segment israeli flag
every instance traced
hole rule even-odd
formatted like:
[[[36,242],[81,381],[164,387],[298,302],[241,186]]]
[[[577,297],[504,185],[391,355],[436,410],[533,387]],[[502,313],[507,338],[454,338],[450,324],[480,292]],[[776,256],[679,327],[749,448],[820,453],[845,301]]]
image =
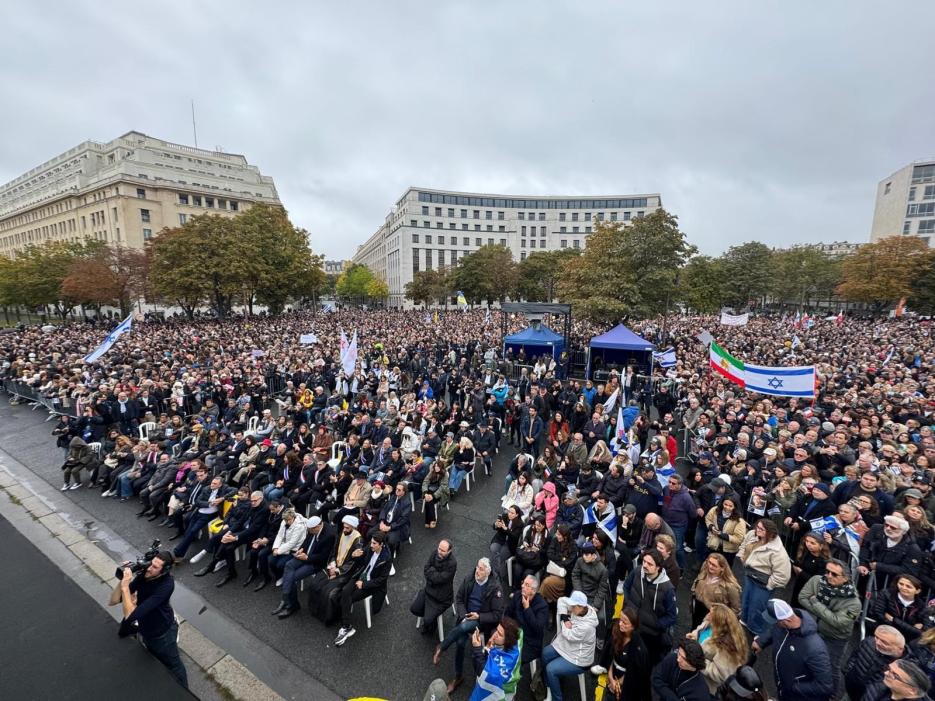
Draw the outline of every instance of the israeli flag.
[[[610,508],[603,518],[599,520],[594,512],[595,505],[591,503],[584,512],[583,521],[583,525],[597,523],[598,527],[606,533],[611,540],[612,543],[616,543],[617,537],[617,519],[615,509]]]
[[[662,352],[653,352],[653,357],[655,361],[660,367],[668,369],[675,366],[677,362],[676,355],[674,348],[670,347]]]
[[[745,364],[744,368],[745,390],[775,396],[811,397],[815,396],[815,385],[816,375],[815,366],[770,367]]]
[[[109,351],[122,334],[130,330],[132,326],[133,315],[132,313],[116,327],[110,333],[98,347],[84,358],[84,362],[89,363],[93,363]]]

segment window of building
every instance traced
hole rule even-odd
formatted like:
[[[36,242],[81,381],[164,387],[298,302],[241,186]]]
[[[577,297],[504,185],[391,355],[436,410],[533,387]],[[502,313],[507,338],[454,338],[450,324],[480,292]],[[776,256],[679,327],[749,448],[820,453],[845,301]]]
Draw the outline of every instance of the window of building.
[[[614,222],[618,221],[618,213],[616,212],[611,212],[610,215],[610,221]]]
[[[421,236],[417,233],[413,233],[412,236],[412,243],[419,243],[420,237]]]
[[[440,207],[436,207],[434,208],[435,216],[442,216],[442,208]]]
[[[626,221],[630,221],[631,217],[631,212],[627,211],[625,211],[623,216],[623,220]]]
[[[193,205],[196,206],[202,206],[202,197],[199,195],[193,195],[192,199],[193,201]]]
[[[492,219],[492,211],[488,211],[490,210],[486,211],[485,212],[485,219],[490,220]]]
[[[531,221],[535,221],[535,212],[529,212],[528,215],[528,220]]]
[[[498,225],[498,231],[503,232],[505,232],[505,227],[504,225],[500,225],[499,227]]]
[[[230,203],[230,210],[233,211],[238,211],[239,205],[237,201],[232,200]]]
[[[573,233],[579,233],[579,226],[573,226],[572,229]]]
[[[465,246],[469,246],[470,244],[470,238],[466,236],[462,238],[462,245]]]
[[[597,216],[598,221],[603,221],[605,220],[605,216],[603,212],[599,212]]]
[[[579,213],[575,212],[573,212],[571,216],[572,216],[572,221],[578,221],[579,219]]]
[[[141,199],[145,199],[146,197],[146,193],[145,189],[141,188],[137,188],[136,193],[137,193],[137,197]]]
[[[636,214],[637,219],[638,218],[640,218],[644,217],[645,213],[644,211],[638,211]]]
[[[467,218],[467,210],[465,209],[461,209],[460,212],[460,217],[463,218]]]
[[[521,240],[521,248],[526,248],[527,242],[525,239],[523,240]]]
[[[468,223],[467,225],[466,223],[461,225],[461,229],[466,232],[469,228]]]
[[[429,215],[429,207],[427,206],[423,206],[422,205],[421,210],[422,215],[427,216]]]
[[[432,255],[432,249],[425,249],[425,270],[433,270]]]
[[[561,226],[560,229],[560,233],[566,233],[567,231],[567,227],[563,226]]]
[[[118,211],[116,207],[112,207],[112,217],[115,224],[118,220]]]
[[[414,248],[412,251],[412,269],[413,273],[419,272],[419,249]]]
[[[546,235],[546,228],[547,227],[543,226],[541,227],[540,228],[540,237],[545,237]]]
[[[585,212],[584,219],[586,221],[591,221],[591,213],[589,212]]]
[[[931,164],[927,165],[913,166],[912,180],[910,181],[914,184],[935,182],[935,164]]]
[[[537,247],[537,243],[535,239],[531,239],[533,240],[530,240],[530,248],[535,248]]]
[[[544,221],[545,219],[545,212],[539,212],[538,215],[538,220],[540,221]]]
[[[566,213],[562,212],[563,213],[559,213],[559,221],[562,222],[566,221]]]
[[[480,211],[478,210],[473,210],[473,219],[479,219],[480,217]]]
[[[567,248],[567,239],[561,239],[560,242],[560,248],[565,249],[563,248]]]
[[[884,195],[889,194],[891,190],[891,186],[892,184],[893,183],[889,182],[885,184],[884,193]]]
[[[415,219],[411,220],[410,221],[410,226],[413,227],[417,227],[417,220],[413,220]]]
[[[508,245],[507,244],[507,239],[503,238],[502,237],[499,241],[499,245],[504,246]]]
[[[214,208],[215,204],[214,198],[210,197],[205,197],[205,206],[208,208]]]
[[[504,220],[505,218],[505,213],[502,211],[498,211],[497,214],[497,219],[500,220]]]
[[[521,252],[521,261],[524,261],[526,258],[526,252],[522,251],[524,252]]]
[[[454,217],[454,208],[448,208],[447,212],[448,212],[447,216],[450,217]]]
[[[592,229],[592,227],[590,226],[586,226],[585,229],[585,233],[591,233]]]
[[[436,222],[436,228],[441,229],[445,226],[444,225],[443,222]]]
[[[140,209],[141,220],[144,222],[151,222],[150,214],[150,210],[146,209]]]
[[[187,221],[187,216],[189,215],[182,213],[181,212],[178,216],[180,226],[181,225],[185,225]]]
[[[482,239],[478,237],[479,238],[475,238],[475,246],[479,247],[482,246]]]
[[[903,234],[905,235],[910,233],[911,227],[911,221],[907,219],[904,223],[902,233]]]
[[[924,190],[923,199],[926,200],[935,199],[935,185],[927,185]]]
[[[430,228],[430,222],[426,220],[423,220],[423,228]]]
[[[188,205],[189,203],[189,197],[187,194],[183,194],[179,193],[178,198],[179,204],[184,205]]]
[[[916,187],[910,187],[908,197],[908,201],[915,201],[916,191]]]
[[[227,208],[227,201],[224,199],[220,199],[220,197],[217,201],[217,207],[220,209],[226,210]]]
[[[477,231],[481,231],[481,225],[477,224],[474,225],[474,230]]]
[[[919,222],[918,234],[930,234],[935,233],[935,218],[930,220],[923,220]]]
[[[518,219],[522,221],[525,220],[525,213],[523,212],[518,212]]]
[[[445,251],[442,249],[438,251],[438,265],[440,269],[444,267],[445,263]]]
[[[426,234],[425,237],[425,243],[430,244],[433,242],[433,238],[431,234]]]
[[[150,240],[152,237],[152,230],[147,228],[142,229],[143,236],[143,240],[146,241]]]
[[[486,225],[486,231],[493,231],[493,226],[491,225]]]
[[[494,245],[494,239],[492,238],[488,238],[487,241],[487,245],[491,246]]]
[[[456,224],[452,222],[450,223],[449,224],[449,229],[456,229]]]
[[[578,249],[580,248],[580,240],[576,239],[574,240],[573,241],[573,248]]]
[[[525,236],[527,232],[526,227],[527,226],[521,226],[521,235]]]

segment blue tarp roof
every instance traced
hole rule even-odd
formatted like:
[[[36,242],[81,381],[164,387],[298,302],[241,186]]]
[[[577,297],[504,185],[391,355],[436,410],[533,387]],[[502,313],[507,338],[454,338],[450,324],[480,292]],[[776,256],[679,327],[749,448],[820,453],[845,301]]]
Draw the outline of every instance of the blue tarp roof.
[[[564,346],[564,338],[543,325],[538,328],[529,327],[521,331],[504,338],[504,343],[511,345]]]
[[[591,339],[589,346],[593,348],[618,349],[624,350],[643,351],[651,351],[655,348],[653,344],[640,337],[622,324],[621,324],[602,334]]]

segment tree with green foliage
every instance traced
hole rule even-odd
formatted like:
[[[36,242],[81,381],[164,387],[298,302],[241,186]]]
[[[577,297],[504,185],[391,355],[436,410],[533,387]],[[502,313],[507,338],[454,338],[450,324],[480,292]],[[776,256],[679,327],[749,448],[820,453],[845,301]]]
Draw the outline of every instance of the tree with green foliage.
[[[581,257],[566,261],[559,281],[559,291],[562,298],[573,305],[577,314],[601,323],[612,323],[629,314],[645,317],[664,312],[670,301],[676,298],[676,283],[679,270],[696,249],[687,242],[685,235],[678,227],[677,217],[663,210],[658,210],[647,216],[635,219],[629,224],[618,222],[598,222]]]
[[[690,309],[700,314],[710,314],[718,311],[724,305],[725,281],[721,259],[716,259],[708,256],[696,255],[690,259],[681,271],[678,288],[678,299]]]
[[[757,302],[763,300],[773,288],[773,259],[771,249],[763,243],[752,241],[732,247],[721,257],[725,279],[725,303],[736,308],[743,307],[750,301]]]
[[[809,306],[810,300],[831,297],[839,280],[841,267],[838,259],[828,257],[818,249],[810,246],[795,246],[787,249],[778,249],[771,252],[772,261],[771,266],[772,273],[771,296],[775,299],[793,302],[800,307]]]
[[[445,304],[452,294],[454,285],[450,268],[419,271],[413,275],[413,280],[405,285],[405,297],[417,304],[430,304],[434,303]]]
[[[94,239],[81,242],[65,242],[55,241],[37,245],[30,245],[18,254],[13,262],[13,280],[10,291],[12,295],[19,303],[32,308],[47,306],[54,306],[57,314],[64,320],[71,311],[79,302],[77,298],[63,294],[62,284],[68,275],[71,267],[76,261],[88,259],[100,254],[106,245],[102,242]]]
[[[888,305],[897,303],[901,298],[911,298],[916,290],[915,284],[931,264],[934,253],[921,238],[895,236],[862,246],[843,261],[841,281],[837,287],[838,294],[846,300],[871,304],[878,312]]]
[[[912,284],[912,291],[908,301],[910,309],[924,315],[935,315],[935,254],[929,254],[927,259],[918,266],[916,275]]]
[[[512,258],[512,253],[508,247],[499,244],[483,246],[476,251],[462,257],[453,273],[453,287],[463,292],[467,301],[473,305],[485,300],[491,303],[495,301],[503,302],[506,298],[515,294],[518,277],[517,267]]]
[[[581,249],[571,248],[550,251],[532,252],[518,266],[518,277],[517,290],[519,297],[530,302],[551,302],[557,297],[559,279],[567,261],[578,257],[581,253]]]
[[[360,264],[353,264],[339,275],[335,288],[337,296],[342,299],[350,301],[357,301],[370,298],[372,291],[381,291],[370,284],[379,279],[367,266]]]

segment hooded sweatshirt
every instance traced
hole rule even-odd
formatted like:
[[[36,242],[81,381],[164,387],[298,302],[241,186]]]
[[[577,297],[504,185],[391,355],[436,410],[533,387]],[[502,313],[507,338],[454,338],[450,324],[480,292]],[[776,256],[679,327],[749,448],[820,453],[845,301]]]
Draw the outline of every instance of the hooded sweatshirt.
[[[642,635],[662,636],[677,623],[677,608],[674,587],[664,569],[652,580],[648,579],[641,568],[632,570],[625,583],[625,599],[628,605],[637,609],[640,623],[640,630]]]
[[[568,597],[560,597],[557,603],[557,632],[552,644],[554,650],[571,663],[583,667],[587,667],[593,664],[596,641],[596,631],[598,624],[597,612],[589,605],[584,616],[570,615],[571,628],[567,628],[561,620],[561,616],[569,613],[570,601]]]

